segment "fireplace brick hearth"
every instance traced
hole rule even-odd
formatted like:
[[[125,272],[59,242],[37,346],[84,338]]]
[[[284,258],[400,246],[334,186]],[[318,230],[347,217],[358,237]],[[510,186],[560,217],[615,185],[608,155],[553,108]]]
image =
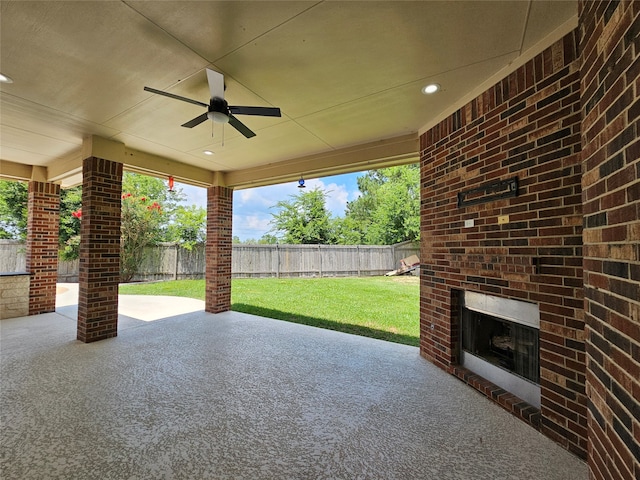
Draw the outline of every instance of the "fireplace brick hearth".
[[[491,382],[463,367],[459,366],[453,366],[450,370],[451,373],[486,396],[494,401],[513,414],[529,424],[536,429],[540,429],[540,410],[532,406],[518,397],[497,386]]]

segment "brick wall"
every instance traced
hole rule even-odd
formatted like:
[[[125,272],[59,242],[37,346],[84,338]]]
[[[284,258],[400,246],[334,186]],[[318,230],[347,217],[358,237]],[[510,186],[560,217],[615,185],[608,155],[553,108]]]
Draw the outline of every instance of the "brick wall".
[[[231,304],[231,268],[232,246],[232,207],[233,189],[220,186],[208,187],[207,194],[208,198],[207,217],[207,235],[205,251],[206,259],[205,276],[206,280],[205,301],[205,312],[217,313],[230,310]]]
[[[116,336],[118,316],[118,288],[120,276],[121,199],[122,173],[122,163],[91,157],[83,161],[83,179],[81,233],[79,268],[79,294],[77,338],[84,342],[91,342]]]
[[[582,253],[581,170],[579,66],[576,33],[571,33],[421,136],[421,288],[420,303],[421,355],[458,376],[510,411],[540,428],[544,433],[584,458],[587,450]],[[473,291],[538,304],[540,311],[540,359],[541,411],[459,366],[459,304],[462,291]],[[519,180],[519,196],[458,208],[456,194],[493,182],[514,178]],[[508,223],[498,224],[500,216],[508,216]],[[465,220],[473,220],[474,226],[465,228]]]
[[[29,314],[32,315],[55,311],[55,303],[58,260],[58,244],[60,189],[59,185],[50,183],[31,181],[28,188],[28,220],[26,250],[26,271],[31,274],[29,298]]]
[[[587,326],[587,392],[589,396],[589,465],[591,477],[598,479],[640,479],[640,180],[640,139],[640,57],[640,2],[596,2],[582,1],[580,5],[582,71],[581,82],[583,122],[582,132],[584,171],[583,182],[584,222],[585,316]]]

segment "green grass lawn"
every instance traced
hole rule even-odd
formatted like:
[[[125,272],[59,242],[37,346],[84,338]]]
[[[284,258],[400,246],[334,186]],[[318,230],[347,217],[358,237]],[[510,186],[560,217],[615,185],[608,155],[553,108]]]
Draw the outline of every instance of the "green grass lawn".
[[[358,277],[307,279],[303,278],[285,279],[268,278],[254,279],[234,279],[232,283],[232,310],[298,323],[381,339],[415,346],[419,346],[419,282],[417,277],[403,276],[399,277]],[[173,295],[204,300],[204,280],[181,280],[151,283],[125,284],[120,286],[120,294]]]

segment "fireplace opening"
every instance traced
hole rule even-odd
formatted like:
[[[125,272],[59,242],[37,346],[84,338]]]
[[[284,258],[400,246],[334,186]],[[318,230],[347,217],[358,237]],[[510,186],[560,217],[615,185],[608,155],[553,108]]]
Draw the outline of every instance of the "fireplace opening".
[[[463,340],[463,347],[464,351],[471,353],[492,364],[531,381],[537,384],[539,383],[539,361],[538,330],[474,311],[468,309],[463,318],[463,329],[465,333]]]
[[[540,408],[539,365],[539,313],[537,305],[473,292],[465,292],[463,296],[463,304],[461,328],[461,355],[462,365],[535,406]]]

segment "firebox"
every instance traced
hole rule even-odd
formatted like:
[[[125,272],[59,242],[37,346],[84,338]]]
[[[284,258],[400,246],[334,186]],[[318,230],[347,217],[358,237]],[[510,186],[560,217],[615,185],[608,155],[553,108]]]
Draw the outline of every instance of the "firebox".
[[[539,310],[537,305],[525,302],[472,292],[464,292],[461,328],[461,362],[463,366],[519,397],[540,409],[539,362]]]

